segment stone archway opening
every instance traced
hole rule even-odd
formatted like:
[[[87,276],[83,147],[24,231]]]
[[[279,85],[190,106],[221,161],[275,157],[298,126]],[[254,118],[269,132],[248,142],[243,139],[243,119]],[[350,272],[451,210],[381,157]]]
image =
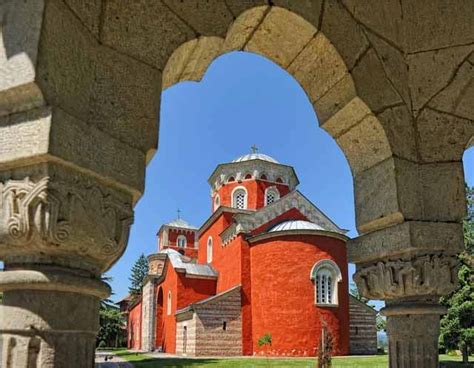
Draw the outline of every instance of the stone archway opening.
[[[359,283],[365,294],[389,301],[389,329],[392,366],[436,367],[439,312],[437,298],[454,288],[455,255],[462,250],[462,231],[460,222],[465,212],[461,155],[473,133],[472,88],[472,0],[448,9],[434,2],[385,2],[323,1],[299,2],[276,0],[259,7],[260,1],[237,1],[183,2],[142,0],[131,2],[96,1],[93,5],[69,1],[6,2],[0,9],[1,18],[0,79],[1,122],[0,173],[0,258],[6,263],[0,279],[5,304],[1,308],[0,328],[6,350],[17,362],[28,362],[28,343],[40,337],[40,355],[55,366],[81,366],[83,361],[92,362],[99,299],[110,291],[98,278],[124,253],[135,204],[144,189],[144,170],[157,146],[156,111],[161,90],[182,80],[200,80],[211,60],[224,52],[240,50],[258,53],[279,64],[300,82],[317,113],[321,124],[336,140],[349,161],[354,178],[357,227],[361,235],[350,243],[349,256],[357,265]],[[420,350],[424,359],[413,353]]]

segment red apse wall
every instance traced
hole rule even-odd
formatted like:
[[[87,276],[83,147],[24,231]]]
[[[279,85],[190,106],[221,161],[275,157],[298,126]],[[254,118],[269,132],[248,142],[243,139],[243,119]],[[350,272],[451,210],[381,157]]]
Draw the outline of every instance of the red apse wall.
[[[307,235],[295,235],[259,241],[251,246],[252,313],[253,351],[260,352],[257,340],[266,333],[272,333],[272,346],[269,353],[276,355],[316,355],[321,333],[321,325],[323,318],[334,338],[334,348],[337,355],[347,354],[349,347],[349,310],[347,276],[347,264],[345,243],[340,240],[323,236]],[[331,259],[340,267],[342,280],[338,285],[338,307],[319,307],[314,304],[314,285],[310,278],[310,273],[314,264],[320,259]]]

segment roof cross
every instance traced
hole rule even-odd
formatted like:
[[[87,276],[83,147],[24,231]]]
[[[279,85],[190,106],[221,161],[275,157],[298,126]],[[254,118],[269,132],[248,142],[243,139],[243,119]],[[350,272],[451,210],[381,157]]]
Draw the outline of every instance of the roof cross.
[[[182,218],[180,217],[181,211],[178,207],[177,211],[177,215],[178,219]]]
[[[252,153],[255,154],[258,152],[258,149],[256,145],[254,144],[255,145],[251,146]]]

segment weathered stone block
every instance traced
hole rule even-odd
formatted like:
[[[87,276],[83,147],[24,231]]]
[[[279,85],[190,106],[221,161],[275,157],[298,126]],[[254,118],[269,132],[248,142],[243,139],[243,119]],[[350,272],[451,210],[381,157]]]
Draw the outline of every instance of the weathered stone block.
[[[344,61],[349,71],[353,68],[359,58],[368,48],[369,44],[361,26],[357,23],[343,5],[338,1],[325,1],[323,10],[321,30],[334,45]]]
[[[88,30],[97,38],[99,37],[100,19],[101,15],[101,11],[103,4],[103,0],[65,0],[65,2],[75,14],[81,21]]]
[[[342,0],[342,2],[355,19],[369,29],[381,35],[395,44],[403,48],[404,39],[403,24],[403,12],[400,1],[396,0],[386,0],[382,2],[378,0],[368,0],[364,1],[350,0]]]
[[[161,89],[161,73],[157,70],[132,58],[105,47],[100,47],[97,51],[97,66],[95,71],[94,84],[88,105],[89,113],[87,121],[93,124],[113,137],[145,152],[157,146],[157,138],[158,134],[157,121]]]
[[[425,106],[427,102],[449,85],[463,61],[474,49],[474,45],[468,45],[437,50],[418,53],[406,56],[410,69],[410,85],[414,110],[418,110]]]
[[[354,83],[350,74],[347,74],[324,95],[313,104],[320,124],[324,126],[325,122],[356,97],[356,93]]]
[[[471,0],[445,1],[418,0],[414,1],[403,2],[404,23],[406,43],[406,52],[414,52],[419,51],[445,48],[450,46],[474,43],[474,24],[472,21],[472,14],[474,14],[474,4]]]
[[[324,96],[329,90],[347,74],[347,70],[344,62],[336,50],[326,37],[320,31],[305,47],[291,63],[286,70],[295,77],[304,89],[312,103]]]
[[[372,115],[370,115],[336,139],[338,144],[344,152],[349,162],[354,175],[373,166],[378,163],[390,157],[392,153],[391,152],[390,146],[384,131],[379,121]]]
[[[355,97],[338,111],[324,123],[320,123],[321,127],[327,131],[332,137],[337,138],[359,123],[361,121],[368,116],[372,114],[370,110],[367,106],[362,100],[357,97]]]
[[[300,17],[282,8],[272,7],[269,12],[248,42],[244,50],[257,53],[266,56],[281,66],[285,68],[289,65],[314,36],[316,32],[315,27]]]
[[[29,111],[6,116],[0,118],[0,162],[3,167],[11,165],[15,161],[27,159],[31,159],[36,156],[43,155],[48,152],[50,131],[51,127],[51,113],[50,109],[45,107]]]
[[[472,63],[466,60],[459,68],[450,83],[429,102],[428,106],[438,110],[453,114],[454,115],[468,119],[473,120],[474,114],[474,67]]]
[[[110,1],[106,2],[103,24],[103,29],[101,33],[101,41],[106,44],[123,53],[128,54],[151,65],[163,70],[168,59],[175,49],[182,44],[197,36],[194,30],[186,24],[164,4],[160,1],[148,0],[137,0],[132,2]]]
[[[50,128],[48,154],[64,161],[95,173],[103,178],[121,185],[134,192],[135,198],[139,198],[144,189],[145,163],[145,154],[141,151],[126,144],[112,137],[106,133],[69,115],[58,108],[54,108],[52,114],[52,123]]]
[[[234,17],[227,5],[225,1],[217,0],[199,1],[201,0],[188,0],[183,2],[172,0],[164,0],[164,3],[187,24],[198,33],[205,36],[224,36],[228,28]]]
[[[418,165],[407,161],[394,158],[390,158],[371,168],[365,171],[355,175],[354,185],[355,189],[356,215],[357,227],[360,233],[369,232],[401,222],[406,219],[420,218],[422,205],[419,182]]]
[[[289,0],[274,0],[273,3],[274,5],[282,7],[291,11],[295,13],[304,18],[318,29],[320,28],[320,23],[322,10],[323,0],[301,0],[297,1]]]
[[[268,5],[268,1],[264,0],[226,0],[225,2],[235,18],[238,18],[244,12],[252,8],[259,7],[259,6]]]
[[[43,18],[44,4],[43,0],[31,1],[18,1],[9,0],[1,2],[0,11],[0,91],[35,81],[36,73],[35,67],[37,62],[38,48]]]
[[[96,40],[64,3],[57,1],[47,2],[43,21],[41,41],[38,59],[37,82],[49,104],[59,106],[71,114],[84,120],[88,118],[90,97],[95,75],[95,58],[98,44]]]
[[[373,263],[381,259],[409,257],[415,254],[423,254],[440,252],[453,255],[461,252],[464,248],[464,241],[461,223],[425,222],[408,221],[397,225],[392,226],[362,235],[348,242],[348,258],[349,262],[359,264]]]
[[[413,119],[409,109],[406,105],[402,104],[402,105],[389,108],[376,116],[383,127],[391,148],[394,155],[412,161],[416,161],[418,158],[416,143],[416,136]]]
[[[371,48],[362,58],[354,68],[351,73],[355,84],[358,96],[370,107],[373,112],[377,113],[388,107],[396,104],[400,104],[403,102],[400,96],[394,88],[387,77],[384,69],[375,51]]]
[[[243,13],[233,22],[228,31],[226,37],[223,47],[222,46],[223,52],[228,52],[236,50],[242,50],[246,45],[257,28],[261,23],[263,19],[271,8],[268,6],[259,6],[246,11]]]
[[[404,55],[401,51],[373,33],[367,31],[366,34],[373,49],[376,53],[382,65],[387,77],[390,81],[397,92],[407,106],[411,106],[411,100],[409,80],[409,69]]]
[[[30,110],[45,104],[43,96],[37,84],[33,83],[25,84],[5,90],[0,92],[0,116],[3,116],[23,111]]]
[[[422,160],[426,162],[460,161],[470,139],[474,134],[474,125],[472,121],[453,116],[426,108],[420,114],[417,118],[416,122],[420,138],[419,145],[419,151]]]
[[[445,163],[426,164],[420,165],[420,173],[422,185],[421,193],[423,200],[423,220],[433,221],[460,222],[466,216],[465,195],[465,183],[462,162],[451,162]]]

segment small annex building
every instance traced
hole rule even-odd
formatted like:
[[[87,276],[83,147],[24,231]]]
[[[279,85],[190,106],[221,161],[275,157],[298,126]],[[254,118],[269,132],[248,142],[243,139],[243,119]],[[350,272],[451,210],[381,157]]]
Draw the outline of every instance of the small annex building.
[[[146,351],[160,351],[191,356],[223,356],[268,354],[278,356],[316,356],[324,324],[333,338],[333,352],[337,355],[349,354],[351,348],[361,349],[360,344],[349,340],[353,337],[360,342],[359,331],[367,330],[366,338],[372,337],[376,348],[376,335],[370,335],[375,327],[375,314],[354,304],[348,293],[348,265],[346,251],[347,232],[340,228],[297,189],[299,180],[293,167],[278,162],[269,156],[255,152],[217,166],[208,181],[211,187],[212,214],[198,229],[180,218],[161,226],[158,232],[158,252],[149,256],[149,273],[145,281],[141,297],[122,309],[127,310],[128,348]],[[272,334],[272,346],[264,350],[258,346],[258,340],[266,334]],[[364,315],[363,319],[351,319],[351,311]]]

